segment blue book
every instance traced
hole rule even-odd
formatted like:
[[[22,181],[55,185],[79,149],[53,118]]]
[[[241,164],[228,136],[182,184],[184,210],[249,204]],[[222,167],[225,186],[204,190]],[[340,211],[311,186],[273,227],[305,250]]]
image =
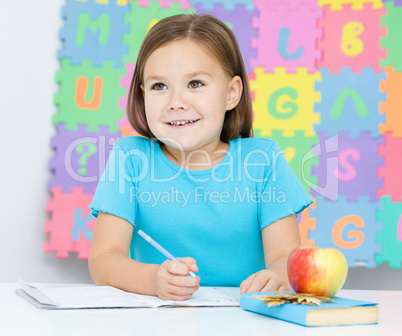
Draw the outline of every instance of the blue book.
[[[275,296],[277,292],[259,292],[257,293],[244,293],[240,299],[240,307],[248,311],[264,315],[305,326],[323,326],[369,324],[373,324],[378,323],[378,304],[370,302],[349,299],[338,297],[333,297],[334,302],[322,302],[320,306],[305,305],[288,303],[277,306],[268,307],[266,302],[258,298],[253,298],[253,294],[260,296],[264,294]]]

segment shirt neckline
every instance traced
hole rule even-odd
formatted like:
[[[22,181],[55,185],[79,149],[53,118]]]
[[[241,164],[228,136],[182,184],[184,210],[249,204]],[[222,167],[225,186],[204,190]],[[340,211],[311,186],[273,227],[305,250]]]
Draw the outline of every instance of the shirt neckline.
[[[160,146],[159,142],[157,142],[155,147],[157,152],[156,154],[160,156],[165,164],[172,169],[179,172],[184,173],[188,175],[210,175],[212,171],[213,173],[225,166],[225,162],[229,161],[230,155],[232,155],[234,151],[235,141],[233,141],[237,139],[229,140],[229,148],[225,155],[219,163],[213,167],[208,169],[202,170],[193,170],[181,167],[177,165],[167,158],[165,154],[162,150]]]

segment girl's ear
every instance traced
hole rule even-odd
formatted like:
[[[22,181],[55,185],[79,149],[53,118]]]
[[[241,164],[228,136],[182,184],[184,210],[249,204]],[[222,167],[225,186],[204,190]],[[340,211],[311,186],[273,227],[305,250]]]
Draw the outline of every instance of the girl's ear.
[[[141,83],[140,87],[142,90],[143,97],[144,97],[145,91],[143,83],[142,85]]]
[[[238,76],[234,76],[230,82],[228,86],[228,96],[227,101],[226,110],[231,110],[235,108],[238,104],[241,98],[243,89],[242,81],[240,77]]]

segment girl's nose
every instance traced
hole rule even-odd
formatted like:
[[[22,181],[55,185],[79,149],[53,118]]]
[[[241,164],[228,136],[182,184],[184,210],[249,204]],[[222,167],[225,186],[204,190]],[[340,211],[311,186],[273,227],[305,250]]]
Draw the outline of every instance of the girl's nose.
[[[179,110],[186,110],[188,107],[188,103],[187,105],[184,93],[179,90],[173,90],[175,91],[171,91],[171,94],[168,106],[168,108],[170,111]]]

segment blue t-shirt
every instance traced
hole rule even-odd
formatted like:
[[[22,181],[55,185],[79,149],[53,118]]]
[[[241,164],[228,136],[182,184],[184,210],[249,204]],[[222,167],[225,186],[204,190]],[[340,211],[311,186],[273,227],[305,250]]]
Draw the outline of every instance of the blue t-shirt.
[[[90,207],[96,217],[99,211],[109,213],[125,219],[135,227],[130,246],[130,257],[140,262],[161,264],[167,258],[136,233],[141,229],[158,242],[176,257],[194,257],[197,263],[202,286],[237,286],[250,275],[265,268],[261,232],[264,227],[288,215],[300,212],[313,202],[302,187],[287,163],[283,154],[275,142],[267,139],[246,138],[230,140],[228,151],[220,163],[208,170],[190,170],[177,166],[166,157],[158,143],[145,138],[133,136],[119,139],[114,146]]]

